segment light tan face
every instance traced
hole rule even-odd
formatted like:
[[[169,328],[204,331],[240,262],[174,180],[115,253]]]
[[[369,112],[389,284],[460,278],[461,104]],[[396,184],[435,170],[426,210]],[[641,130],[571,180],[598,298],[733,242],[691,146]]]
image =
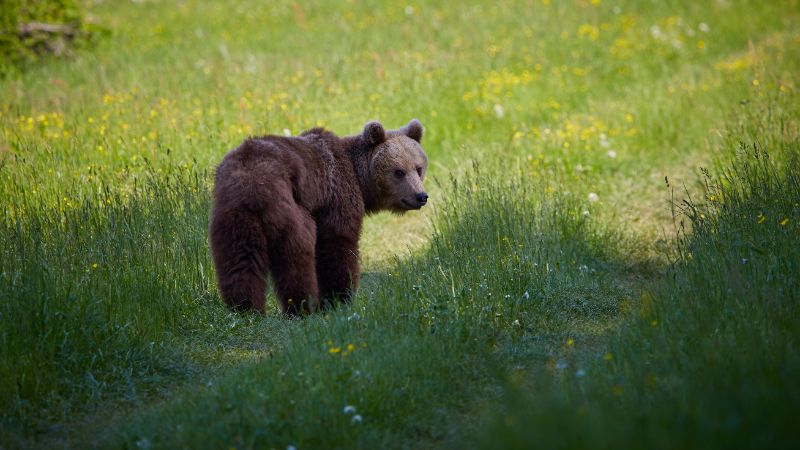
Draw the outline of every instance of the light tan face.
[[[394,212],[401,213],[410,210],[419,209],[426,204],[428,197],[423,188],[423,182],[427,170],[428,160],[424,151],[417,141],[404,135],[394,136],[377,146],[370,165],[371,172],[375,179],[378,203],[381,209],[387,209]]]

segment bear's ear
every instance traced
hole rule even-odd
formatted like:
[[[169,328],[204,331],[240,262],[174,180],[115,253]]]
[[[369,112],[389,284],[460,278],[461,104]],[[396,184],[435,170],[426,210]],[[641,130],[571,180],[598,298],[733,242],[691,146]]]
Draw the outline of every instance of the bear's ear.
[[[416,119],[412,119],[406,126],[402,128],[402,132],[412,139],[420,143],[422,138],[423,132],[423,127],[420,121]]]
[[[369,121],[365,126],[362,135],[366,143],[370,146],[374,146],[383,143],[386,139],[386,133],[384,128],[379,122],[375,121]]]

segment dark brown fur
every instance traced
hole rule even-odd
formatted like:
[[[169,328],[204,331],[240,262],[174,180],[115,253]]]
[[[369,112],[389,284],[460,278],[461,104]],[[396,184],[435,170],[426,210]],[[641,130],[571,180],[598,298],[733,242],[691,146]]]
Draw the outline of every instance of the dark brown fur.
[[[422,125],[414,119],[405,128],[386,132],[378,122],[369,122],[360,135],[341,138],[321,128],[312,129],[297,137],[266,136],[248,139],[225,156],[217,168],[210,228],[210,243],[222,299],[230,306],[240,310],[263,310],[267,278],[270,274],[283,311],[290,315],[309,312],[337,301],[348,301],[359,280],[358,242],[364,214],[386,209],[401,212],[422,207],[428,196],[421,190],[428,159],[418,143],[422,136]]]

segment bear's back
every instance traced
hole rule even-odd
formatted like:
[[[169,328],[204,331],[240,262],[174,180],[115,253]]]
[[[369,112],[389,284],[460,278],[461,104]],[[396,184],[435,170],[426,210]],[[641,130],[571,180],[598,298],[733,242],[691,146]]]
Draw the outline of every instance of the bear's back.
[[[312,212],[326,201],[334,164],[334,158],[330,149],[322,140],[308,139],[305,135],[298,137],[267,135],[260,137],[252,137],[245,140],[241,145],[227,153],[217,168],[214,189],[215,203],[220,206],[227,205],[231,207],[242,204],[251,209],[261,209],[264,202],[288,189],[295,202]]]

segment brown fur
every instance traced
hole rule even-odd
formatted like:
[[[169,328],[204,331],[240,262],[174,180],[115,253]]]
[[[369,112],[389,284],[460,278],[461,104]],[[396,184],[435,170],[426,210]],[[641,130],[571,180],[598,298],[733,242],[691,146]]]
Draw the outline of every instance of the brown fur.
[[[427,157],[419,144],[423,130],[419,121],[414,120],[399,130],[386,131],[379,122],[369,122],[360,135],[341,138],[321,128],[309,130],[297,137],[266,136],[248,139],[225,156],[217,168],[210,228],[210,243],[222,299],[229,305],[240,310],[263,310],[267,276],[269,272],[283,311],[290,315],[305,313],[349,299],[359,280],[358,242],[364,214],[387,209],[399,213],[422,207],[428,199],[421,184],[427,169]]]

